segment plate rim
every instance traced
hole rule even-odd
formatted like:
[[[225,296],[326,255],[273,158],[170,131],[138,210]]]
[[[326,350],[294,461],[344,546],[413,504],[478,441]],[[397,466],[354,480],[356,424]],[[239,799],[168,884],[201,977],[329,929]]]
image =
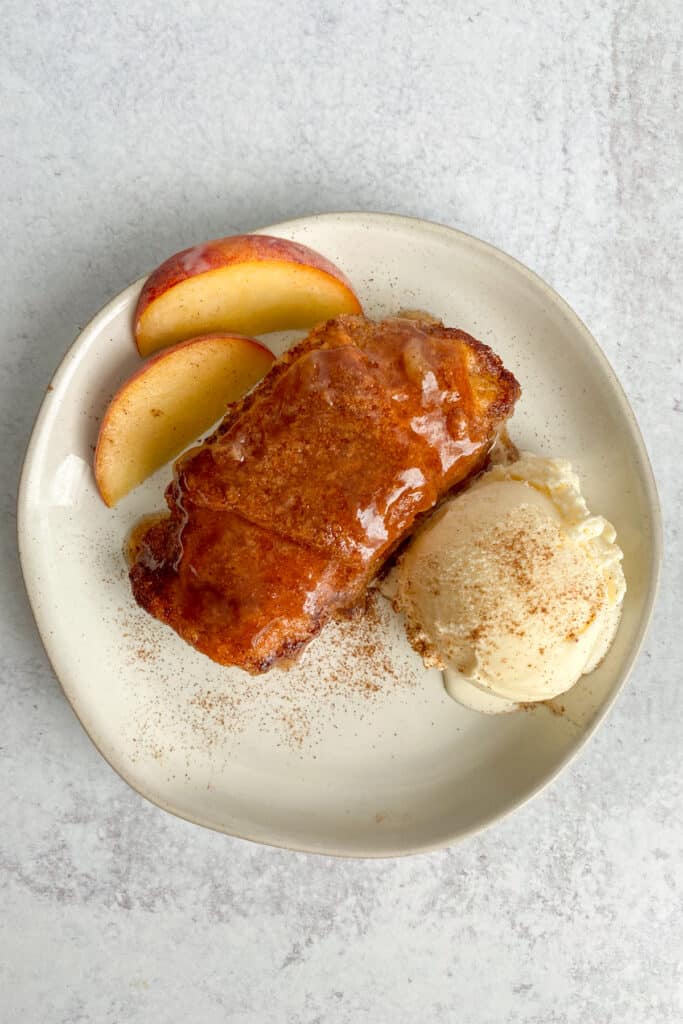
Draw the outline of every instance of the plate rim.
[[[149,275],[139,277],[106,302],[79,332],[64,354],[51,377],[34,420],[21,468],[17,496],[17,543],[24,586],[40,640],[53,673],[80,725],[102,758],[132,790],[155,806],[183,820],[225,835],[278,849],[349,859],[384,859],[427,853],[455,845],[481,832],[520,809],[549,786],[584,749],[609,712],[631,674],[642,649],[653,615],[660,584],[663,540],[662,512],[655,477],[642,433],[626,393],[608,358],[587,326],[563,297],[531,268],[495,245],[457,228],[438,222],[396,213],[345,210],[306,215],[245,232],[251,234],[277,234],[312,222],[361,220],[386,225],[390,223],[413,230],[427,231],[448,238],[457,237],[460,241],[500,260],[540,289],[572,323],[608,377],[620,411],[629,424],[649,513],[652,533],[652,557],[642,613],[622,670],[616,678],[611,694],[601,705],[575,747],[569,750],[554,767],[524,794],[501,811],[492,811],[474,825],[433,841],[377,851],[359,848],[357,852],[336,848],[325,843],[300,845],[225,828],[198,815],[186,813],[161,797],[145,791],[129,777],[124,768],[113,763],[80,717],[70,682],[56,671],[52,640],[39,618],[33,591],[36,587],[27,542],[28,491],[37,453],[55,392],[90,336],[97,334],[101,322],[110,317],[115,309],[126,305],[131,295],[140,288]]]

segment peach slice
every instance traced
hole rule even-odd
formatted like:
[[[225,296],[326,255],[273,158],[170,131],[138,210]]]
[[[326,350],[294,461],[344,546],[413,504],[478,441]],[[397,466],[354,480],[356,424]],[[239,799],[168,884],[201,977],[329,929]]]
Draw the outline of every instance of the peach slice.
[[[101,424],[94,459],[95,477],[100,494],[107,505],[112,506],[155,471],[176,456],[208,429],[222,416],[230,403],[240,398],[263,377],[274,361],[273,354],[256,340],[228,334],[214,334],[190,339],[157,355],[125,382],[112,399]]]
[[[190,337],[213,331],[228,331],[251,335],[296,328],[308,328],[321,321],[343,313],[361,313],[362,309],[350,283],[339,269],[319,253],[298,243],[265,235],[240,235],[214,240],[174,255],[154,271],[143,287],[135,313],[135,338],[140,353],[144,356]]]

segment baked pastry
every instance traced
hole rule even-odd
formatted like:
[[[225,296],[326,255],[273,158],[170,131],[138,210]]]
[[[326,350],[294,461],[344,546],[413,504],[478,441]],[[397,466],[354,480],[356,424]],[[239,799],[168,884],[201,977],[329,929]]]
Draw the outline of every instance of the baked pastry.
[[[492,350],[462,331],[431,322],[399,317],[375,323],[361,316],[343,316],[315,327],[307,338],[276,362],[266,377],[246,398],[232,406],[213,435],[178,461],[166,496],[170,514],[144,531],[129,575],[137,602],[212,659],[257,673],[297,653],[329,620],[355,605],[390,554],[444,494],[482,466],[521,389]]]

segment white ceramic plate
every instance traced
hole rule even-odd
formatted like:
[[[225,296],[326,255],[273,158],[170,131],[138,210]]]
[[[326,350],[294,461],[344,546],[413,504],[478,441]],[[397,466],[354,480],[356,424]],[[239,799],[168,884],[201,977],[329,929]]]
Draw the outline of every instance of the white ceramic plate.
[[[57,371],[41,408],[26,458],[19,496],[19,537],[23,571],[38,627],[56,674],[79,719],[108,763],[139,793],[177,815],[230,834],[289,848],[351,856],[390,856],[444,846],[482,828],[528,799],[553,777],[587,739],[623,683],[638,652],[652,609],[660,556],[660,523],[654,480],[634,417],[610,366],[584,325],[551,289],[521,264],[485,243],[443,226],[394,216],[350,213],[310,217],[263,229],[317,248],[349,274],[369,315],[377,318],[406,307],[425,309],[491,344],[524,387],[510,431],[520,446],[571,459],[581,475],[589,506],[616,524],[629,588],[617,640],[604,663],[564,698],[565,714],[553,714],[545,707],[500,717],[483,716],[458,706],[444,694],[439,673],[425,671],[384,602],[378,601],[374,615],[356,625],[327,627],[292,672],[274,671],[258,679],[213,664],[137,607],[130,593],[122,551],[124,537],[140,515],[161,507],[168,467],[110,511],[97,496],[91,465],[98,424],[113,390],[140,364],[132,339],[132,314],[142,282],[134,283],[105,307],[82,332]],[[280,349],[291,337],[268,337]]]

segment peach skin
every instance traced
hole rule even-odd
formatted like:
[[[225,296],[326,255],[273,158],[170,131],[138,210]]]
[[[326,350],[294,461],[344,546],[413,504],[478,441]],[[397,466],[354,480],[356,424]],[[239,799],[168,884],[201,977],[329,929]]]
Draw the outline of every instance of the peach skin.
[[[190,337],[214,331],[228,331],[254,335],[295,328],[307,328],[342,313],[361,313],[361,305],[349,281],[335,265],[314,250],[295,242],[264,235],[240,235],[210,241],[172,256],[154,271],[143,287],[135,313],[135,339],[141,355],[145,356]]]

